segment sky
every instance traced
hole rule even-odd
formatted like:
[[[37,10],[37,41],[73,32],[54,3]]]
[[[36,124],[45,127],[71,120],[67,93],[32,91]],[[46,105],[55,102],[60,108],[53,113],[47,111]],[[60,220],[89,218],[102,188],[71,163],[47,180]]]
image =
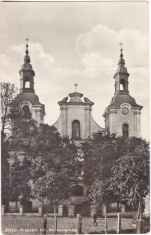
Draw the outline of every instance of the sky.
[[[8,82],[13,83],[20,89],[20,82],[19,71],[23,62],[25,53],[26,37],[29,37],[29,53],[33,69],[35,72],[35,92],[39,97],[41,103],[45,104],[46,115],[45,122],[52,126],[60,116],[60,109],[58,102],[71,93],[75,91],[74,84],[78,84],[77,91],[83,94],[94,103],[92,110],[92,115],[94,119],[101,127],[105,127],[103,115],[105,109],[109,104],[114,94],[114,81],[113,77],[116,71],[120,54],[120,43],[123,42],[123,53],[127,69],[129,74],[129,87],[130,95],[135,98],[136,103],[143,106],[141,117],[141,136],[149,141],[149,31],[149,11],[147,2],[2,2],[0,5],[0,28],[1,42],[0,40],[1,64],[0,77],[2,82]]]

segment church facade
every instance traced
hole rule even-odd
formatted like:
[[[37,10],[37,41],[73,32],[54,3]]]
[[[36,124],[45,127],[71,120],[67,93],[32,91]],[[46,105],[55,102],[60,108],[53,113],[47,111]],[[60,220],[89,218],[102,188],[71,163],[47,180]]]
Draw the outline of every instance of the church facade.
[[[125,65],[125,60],[123,59],[122,48],[121,51],[120,58],[118,63],[118,67],[114,76],[115,82],[115,92],[113,97],[110,103],[106,108],[103,115],[105,119],[105,127],[103,128],[98,125],[94,120],[92,116],[92,107],[94,103],[80,93],[76,91],[69,94],[70,100],[67,96],[61,101],[58,102],[60,109],[60,115],[58,119],[54,124],[57,129],[62,137],[67,136],[74,141],[80,154],[80,145],[89,137],[95,132],[102,132],[104,135],[109,134],[109,135],[114,134],[126,137],[125,138],[133,136],[140,137],[140,126],[141,110],[143,107],[137,104],[135,100],[129,93],[128,83],[129,74]],[[26,45],[26,54],[24,59],[24,63],[21,67],[21,70],[19,71],[20,77],[20,93],[17,97],[15,101],[16,105],[20,105],[25,113],[31,113],[32,117],[39,123],[44,123],[45,110],[45,106],[41,104],[38,97],[35,93],[34,86],[34,79],[35,73],[30,63],[30,59],[28,49],[28,45]],[[72,203],[69,207],[69,212],[72,216],[84,209],[83,208],[87,209],[88,198],[87,198],[82,176],[82,167],[77,176],[79,180],[75,186],[73,183]],[[37,209],[44,204],[33,200],[32,205],[33,211]]]
[[[61,111],[60,116],[56,123],[54,125],[58,130],[62,137],[63,136],[67,136],[71,139],[75,141],[77,143],[87,139],[93,132],[104,131],[104,128],[101,128],[94,120],[91,113],[94,103],[89,100],[89,99],[85,97],[83,102],[81,99],[83,96],[83,94],[76,92],[69,94],[70,99],[67,103],[68,97],[65,97],[62,101],[58,102]]]

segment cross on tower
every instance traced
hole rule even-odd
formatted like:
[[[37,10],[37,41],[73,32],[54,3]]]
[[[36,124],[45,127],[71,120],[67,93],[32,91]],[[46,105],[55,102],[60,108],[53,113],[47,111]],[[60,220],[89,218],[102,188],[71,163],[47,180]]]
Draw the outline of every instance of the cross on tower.
[[[75,92],[77,92],[77,85],[79,84],[74,84],[75,88]]]
[[[121,47],[122,50],[122,47],[123,43],[120,43]]]
[[[28,41],[31,39],[25,38],[27,39],[25,39],[27,43],[28,45]]]

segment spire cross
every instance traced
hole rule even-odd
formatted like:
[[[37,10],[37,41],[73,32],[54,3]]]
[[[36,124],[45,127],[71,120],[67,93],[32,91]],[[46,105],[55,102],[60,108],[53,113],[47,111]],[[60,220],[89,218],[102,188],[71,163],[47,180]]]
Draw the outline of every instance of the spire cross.
[[[25,39],[27,43],[28,45],[28,41],[31,39],[25,38],[27,39]]]
[[[77,85],[79,84],[74,84],[75,88],[75,92],[77,92]]]
[[[123,43],[120,43],[121,47],[122,50],[122,47]]]

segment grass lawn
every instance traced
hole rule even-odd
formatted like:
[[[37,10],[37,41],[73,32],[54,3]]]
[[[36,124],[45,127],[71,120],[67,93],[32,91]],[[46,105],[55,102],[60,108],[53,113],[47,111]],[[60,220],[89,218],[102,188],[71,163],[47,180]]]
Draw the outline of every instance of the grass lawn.
[[[5,235],[5,234],[16,235],[26,234],[27,235],[42,234],[43,218],[41,217],[34,217],[24,216],[20,217],[15,215],[13,216],[6,216],[2,218],[2,233]],[[96,226],[93,225],[93,219],[91,218],[83,217],[82,220],[82,233],[86,234],[87,233],[103,233],[104,227],[104,219],[102,218],[98,218],[97,223],[99,224]],[[58,227],[57,225],[58,231],[58,235],[59,233],[70,234],[75,233],[76,227],[76,218],[63,217],[57,219],[58,223]],[[54,234],[54,218],[50,217],[48,217],[47,222],[47,235],[50,234]],[[121,225],[124,230],[132,229],[132,219],[128,218],[122,218]],[[117,218],[108,218],[108,230],[114,230],[114,232],[117,228]]]

